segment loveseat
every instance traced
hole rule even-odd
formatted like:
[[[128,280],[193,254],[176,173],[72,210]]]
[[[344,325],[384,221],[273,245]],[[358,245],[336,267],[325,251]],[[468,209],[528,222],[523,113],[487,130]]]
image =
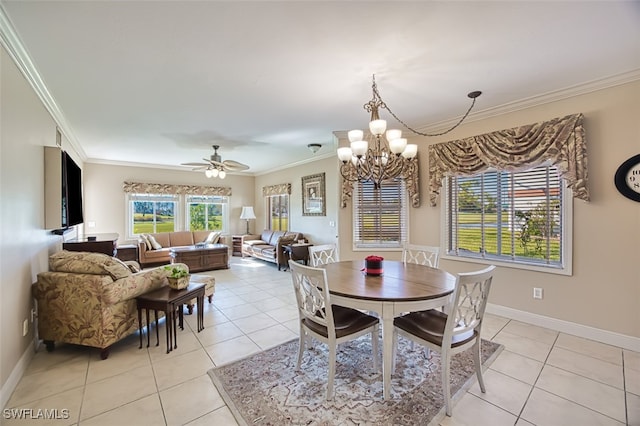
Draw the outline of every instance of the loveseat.
[[[213,231],[178,231],[173,232],[141,234],[138,243],[139,263],[144,267],[162,264],[167,264],[171,262],[170,249],[174,247],[191,246],[201,243],[204,244],[214,244],[218,243],[227,245],[225,237],[219,232]]]
[[[282,247],[303,238],[303,234],[298,232],[288,231],[282,231],[264,230],[261,234],[245,235],[242,238],[242,257],[249,256],[274,263],[278,266],[278,271],[282,267],[286,267],[286,260]]]
[[[136,297],[142,294],[168,284],[166,269],[159,267],[139,272],[131,272],[136,268],[103,253],[77,252],[63,250],[51,255],[49,259],[49,271],[38,273],[36,282],[32,287],[32,292],[37,304],[39,338],[43,339],[48,351],[53,351],[55,342],[61,342],[95,347],[101,350],[101,359],[107,359],[110,345],[138,330]]]

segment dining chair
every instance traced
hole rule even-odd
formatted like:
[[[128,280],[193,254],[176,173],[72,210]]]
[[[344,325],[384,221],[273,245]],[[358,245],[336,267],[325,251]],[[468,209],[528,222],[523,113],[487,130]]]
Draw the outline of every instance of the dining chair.
[[[402,260],[405,263],[411,263],[429,266],[436,268],[438,267],[440,248],[435,246],[426,246],[410,244],[405,244],[403,249]]]
[[[322,244],[324,245],[309,246],[309,255],[311,262],[311,266],[317,267],[318,266],[330,263],[338,262],[337,250],[335,244]]]
[[[300,331],[298,360],[296,370],[300,369],[304,351],[310,339],[314,338],[326,344],[329,350],[328,377],[326,399],[330,401],[333,397],[337,344],[352,340],[369,333],[371,334],[373,361],[374,370],[378,372],[378,353],[379,319],[354,309],[332,304],[325,270],[308,266],[289,260],[289,264],[298,307]]]
[[[415,312],[394,319],[394,339],[393,366],[395,362],[398,334],[441,354],[441,376],[443,396],[445,400],[447,416],[451,416],[450,374],[451,356],[473,347],[473,356],[476,374],[481,391],[485,394],[485,387],[482,375],[481,356],[481,327],[495,267],[492,265],[482,270],[457,274],[454,295],[450,304],[446,310],[447,314],[435,309]]]

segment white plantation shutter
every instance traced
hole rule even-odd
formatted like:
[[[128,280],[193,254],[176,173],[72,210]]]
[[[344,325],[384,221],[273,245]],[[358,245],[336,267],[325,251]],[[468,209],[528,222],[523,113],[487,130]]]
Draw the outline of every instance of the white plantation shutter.
[[[401,248],[406,240],[407,230],[407,205],[405,185],[402,180],[383,181],[379,189],[375,189],[372,182],[358,183],[354,191],[354,233],[353,240],[355,248]]]

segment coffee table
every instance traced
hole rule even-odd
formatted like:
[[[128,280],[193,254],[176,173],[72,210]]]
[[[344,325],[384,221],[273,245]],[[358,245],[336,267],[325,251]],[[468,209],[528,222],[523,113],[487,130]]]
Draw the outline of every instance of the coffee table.
[[[161,288],[139,296],[136,299],[138,315],[138,321],[140,336],[140,344],[139,348],[142,348],[143,339],[142,310],[146,308],[147,342],[147,347],[149,347],[149,338],[150,324],[149,311],[154,309],[157,341],[156,346],[159,346],[158,314],[158,310],[165,312],[166,320],[166,331],[167,353],[177,348],[177,340],[176,311],[178,311],[180,329],[183,329],[183,310],[182,305],[187,303],[196,297],[197,307],[197,331],[199,332],[204,329],[204,325],[203,314],[204,306],[205,284],[190,282],[186,288],[181,290],[174,290],[167,286]]]
[[[190,272],[194,272],[217,269],[225,269],[229,268],[229,246],[222,244],[210,244],[206,245],[182,246],[170,248],[170,254],[172,263],[183,263],[187,265]]]

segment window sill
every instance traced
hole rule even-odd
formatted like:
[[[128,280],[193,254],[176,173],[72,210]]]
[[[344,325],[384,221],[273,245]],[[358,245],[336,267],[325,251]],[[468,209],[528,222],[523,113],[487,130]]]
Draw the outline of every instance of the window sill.
[[[572,276],[572,271],[571,267],[554,267],[550,266],[548,267],[529,264],[509,262],[502,261],[495,259],[491,259],[475,257],[468,257],[445,255],[441,255],[440,259],[470,263],[474,263],[486,265],[495,265],[500,267],[504,267],[552,274],[559,275]]]

